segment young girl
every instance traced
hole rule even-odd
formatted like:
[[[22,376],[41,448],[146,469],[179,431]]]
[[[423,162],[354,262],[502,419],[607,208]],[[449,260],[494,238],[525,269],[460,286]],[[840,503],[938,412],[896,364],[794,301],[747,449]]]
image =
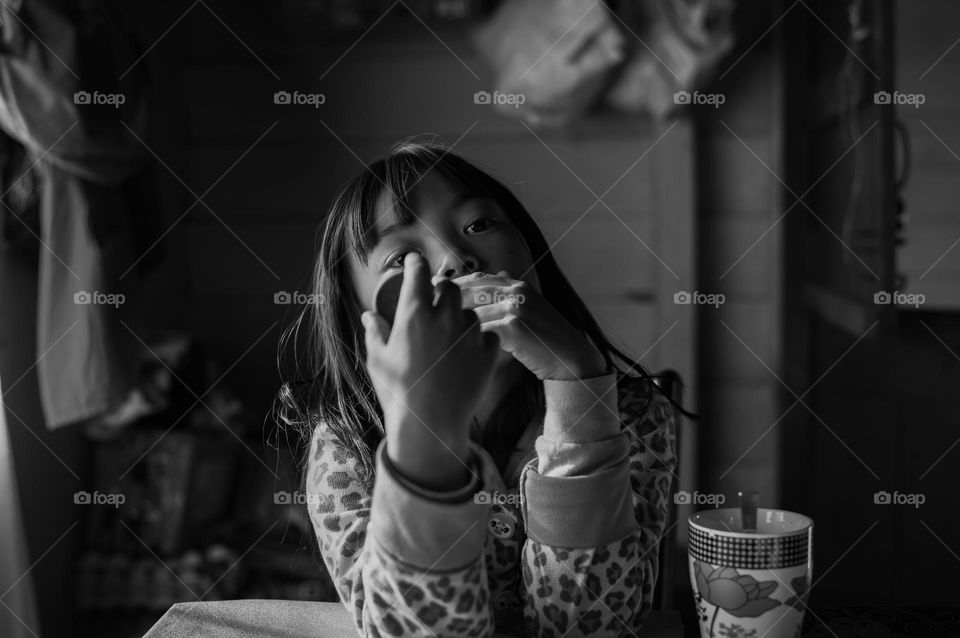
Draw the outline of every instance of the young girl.
[[[284,385],[278,396],[281,420],[300,428],[308,441],[305,481],[309,511],[325,564],[361,636],[393,636],[624,636],[638,633],[649,612],[658,575],[659,542],[668,516],[668,497],[676,467],[674,407],[640,367],[612,346],[558,267],[536,223],[506,186],[441,145],[407,142],[365,168],[338,195],[326,219],[313,277],[314,299],[282,341],[295,346],[301,328],[308,330],[305,380]],[[384,275],[403,269],[403,282],[393,327],[372,309],[372,293]],[[624,371],[614,367],[613,356],[630,365]]]

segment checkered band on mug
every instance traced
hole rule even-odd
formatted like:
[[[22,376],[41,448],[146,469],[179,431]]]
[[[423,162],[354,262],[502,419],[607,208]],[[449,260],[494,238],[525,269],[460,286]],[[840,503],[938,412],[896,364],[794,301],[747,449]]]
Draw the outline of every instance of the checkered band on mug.
[[[689,525],[689,552],[696,559],[710,564],[727,566],[739,569],[767,569],[797,566],[807,564],[811,537],[809,529],[795,534],[776,537],[758,537],[754,538],[725,536],[700,529]]]

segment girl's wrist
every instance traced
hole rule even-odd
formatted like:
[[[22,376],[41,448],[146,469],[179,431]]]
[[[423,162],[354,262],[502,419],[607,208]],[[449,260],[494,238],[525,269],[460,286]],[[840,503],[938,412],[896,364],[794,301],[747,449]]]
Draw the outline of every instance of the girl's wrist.
[[[447,491],[462,488],[471,481],[469,438],[459,441],[444,441],[430,432],[425,431],[425,426],[419,424],[420,428],[396,428],[393,436],[387,436],[386,453],[394,467],[406,478],[425,489],[437,491]]]
[[[469,456],[460,457],[450,454],[438,454],[431,456],[419,454],[411,455],[402,453],[395,455],[391,453],[388,444],[387,455],[394,468],[402,477],[427,490],[443,492],[461,489],[470,483],[473,478],[468,462]]]
[[[554,374],[547,377],[548,379],[563,380],[588,379],[608,374],[611,370],[607,362],[599,352],[595,349],[591,348],[593,352],[582,355],[568,363],[562,363],[559,369]]]
[[[426,452],[437,453],[443,451],[460,456],[467,456],[470,442],[470,428],[466,424],[458,429],[449,427],[450,419],[432,418],[426,414],[422,419],[412,415],[392,419],[388,417],[385,424],[385,432],[389,447],[395,450],[422,450]],[[439,427],[437,423],[444,423],[444,427]]]

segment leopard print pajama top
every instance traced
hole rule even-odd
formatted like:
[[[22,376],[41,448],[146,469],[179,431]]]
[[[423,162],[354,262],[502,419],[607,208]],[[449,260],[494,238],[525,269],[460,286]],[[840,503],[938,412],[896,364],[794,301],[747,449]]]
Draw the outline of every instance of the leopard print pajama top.
[[[419,487],[397,473],[387,457],[383,441],[376,450],[376,479],[366,486],[355,470],[355,456],[318,425],[312,438],[306,478],[309,511],[327,569],[361,636],[437,636],[441,638],[507,635],[552,638],[580,636],[629,636],[638,633],[649,613],[658,574],[659,539],[665,532],[672,479],[676,471],[676,424],[673,406],[647,380],[615,372],[583,380],[544,380],[545,412],[541,423],[532,424],[503,476],[486,450],[472,442],[474,481],[462,490],[435,493]]]

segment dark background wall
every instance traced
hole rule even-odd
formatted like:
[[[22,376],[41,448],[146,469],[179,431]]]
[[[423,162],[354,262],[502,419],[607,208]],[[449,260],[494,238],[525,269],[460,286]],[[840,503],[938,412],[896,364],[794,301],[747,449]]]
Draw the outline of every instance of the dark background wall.
[[[904,290],[923,294],[927,297],[925,308],[960,309],[960,218],[956,213],[960,189],[956,171],[960,163],[960,92],[956,80],[960,67],[960,58],[956,46],[956,35],[952,27],[960,17],[960,5],[944,0],[927,0],[918,3],[899,0],[895,3],[896,19],[896,81],[898,90],[907,94],[922,94],[926,100],[918,107],[907,106],[897,110],[908,135],[912,161],[911,174],[904,191],[908,219],[905,232],[906,242],[897,252],[898,265],[906,279]]]
[[[853,59],[849,76],[843,72],[847,15],[835,2],[810,3],[837,29],[832,34],[802,5],[806,25],[792,31],[794,49],[819,39],[805,65],[790,66],[788,100],[787,185],[800,194],[816,179],[817,186],[805,200],[811,208],[785,218],[784,300],[792,310],[785,314],[781,436],[782,493],[784,501],[811,515],[816,522],[814,604],[915,606],[954,605],[959,590],[944,567],[956,561],[958,506],[950,491],[960,477],[956,469],[958,397],[954,389],[960,384],[960,321],[951,301],[957,282],[951,254],[941,257],[957,237],[950,197],[955,186],[955,161],[937,137],[948,140],[956,127],[949,68],[955,67],[956,39],[944,25],[957,9],[938,2],[872,2],[871,9],[892,8],[889,19],[872,25],[882,33],[887,22],[893,46],[869,57],[869,65]],[[868,77],[871,64],[889,92],[925,93],[927,100],[920,108],[880,106],[868,91],[856,108],[862,129],[875,125],[858,147],[848,135],[843,80],[857,76]],[[852,259],[853,254],[874,265],[895,255],[894,270],[906,275],[906,282],[893,282],[891,290],[929,293],[926,305],[890,307],[873,302],[880,282]],[[845,247],[840,244],[843,220],[852,210],[861,225],[893,226],[896,202],[883,198],[888,187],[904,204],[903,246],[885,243],[881,233],[853,233]],[[906,123],[913,151],[907,151],[895,136],[894,117]],[[848,205],[856,174],[867,175],[856,207]],[[923,499],[919,506],[883,503],[884,494]],[[896,181],[907,156],[913,168],[908,182],[897,194]],[[870,292],[861,298],[848,292],[857,277]],[[883,153],[881,131],[897,142]],[[848,294],[812,295],[828,289]]]

